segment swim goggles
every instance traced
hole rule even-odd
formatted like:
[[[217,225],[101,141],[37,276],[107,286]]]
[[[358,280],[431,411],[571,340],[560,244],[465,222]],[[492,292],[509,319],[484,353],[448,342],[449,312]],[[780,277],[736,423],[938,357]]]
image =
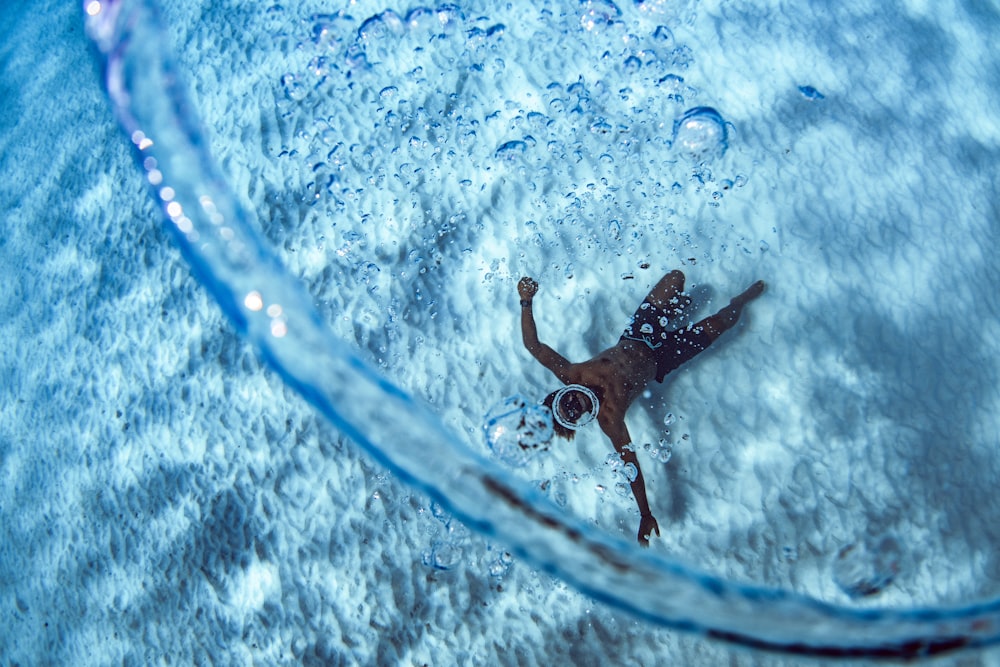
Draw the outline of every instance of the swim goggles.
[[[557,391],[552,402],[552,415],[556,422],[567,429],[575,430],[593,421],[599,413],[599,402],[596,395],[590,388],[577,384],[569,384]],[[578,392],[584,395],[591,402],[591,411],[575,416],[566,413],[561,401],[571,392]]]

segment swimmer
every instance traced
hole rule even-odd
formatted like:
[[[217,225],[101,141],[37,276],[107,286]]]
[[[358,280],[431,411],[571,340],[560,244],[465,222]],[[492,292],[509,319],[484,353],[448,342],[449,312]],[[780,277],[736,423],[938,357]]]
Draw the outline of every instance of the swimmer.
[[[532,310],[533,299],[538,290],[538,283],[530,277],[522,277],[518,284],[521,308],[521,329],[524,345],[531,354],[566,386],[548,395],[543,403],[553,411],[555,433],[571,440],[577,428],[595,417],[624,463],[633,465],[637,474],[630,487],[641,515],[638,533],[639,545],[648,546],[651,533],[660,534],[658,525],[649,507],[642,473],[625,421],[625,415],[631,404],[653,379],[662,383],[665,376],[706,348],[722,334],[736,324],[745,305],[760,296],[766,287],[763,281],[757,281],[717,313],[694,324],[672,330],[667,328],[668,322],[679,318],[692,301],[683,293],[685,277],[681,271],[675,270],[666,274],[653,288],[639,307],[616,345],[581,363],[572,363],[539,340]]]

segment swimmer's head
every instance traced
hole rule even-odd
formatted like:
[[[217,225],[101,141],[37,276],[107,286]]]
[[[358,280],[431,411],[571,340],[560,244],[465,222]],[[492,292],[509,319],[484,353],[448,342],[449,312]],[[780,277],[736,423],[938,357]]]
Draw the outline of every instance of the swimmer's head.
[[[576,430],[596,418],[599,410],[599,399],[592,390],[581,385],[571,384],[549,394],[543,399],[542,404],[552,412],[553,420],[553,429],[556,434],[568,440],[573,440]]]

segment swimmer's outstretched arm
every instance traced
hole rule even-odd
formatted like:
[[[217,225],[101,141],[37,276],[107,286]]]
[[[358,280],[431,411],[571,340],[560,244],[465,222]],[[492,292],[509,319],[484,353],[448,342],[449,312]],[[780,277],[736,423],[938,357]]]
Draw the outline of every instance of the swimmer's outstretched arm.
[[[631,441],[630,435],[622,418],[615,415],[606,415],[602,418],[600,414],[598,420],[602,429],[611,440],[613,445],[624,463],[634,465],[636,473],[635,479],[631,481],[631,489],[641,515],[637,538],[640,545],[644,547],[649,547],[649,537],[655,532],[658,537],[660,533],[657,521],[650,511],[642,471]]]
[[[569,382],[567,371],[571,363],[548,346],[539,341],[532,311],[533,298],[538,289],[538,283],[530,277],[522,277],[518,284],[518,290],[521,301],[521,329],[523,342],[527,350],[546,368],[552,372],[563,382]]]

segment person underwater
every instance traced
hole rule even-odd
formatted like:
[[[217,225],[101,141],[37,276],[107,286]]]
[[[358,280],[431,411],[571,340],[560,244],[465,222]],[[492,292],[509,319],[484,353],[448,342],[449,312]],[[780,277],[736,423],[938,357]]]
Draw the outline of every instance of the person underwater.
[[[630,488],[640,511],[638,542],[647,547],[652,534],[660,535],[658,524],[649,507],[643,475],[624,418],[630,406],[652,380],[662,383],[665,376],[707,348],[723,333],[736,324],[746,304],[760,296],[766,287],[764,281],[757,281],[715,314],[685,327],[670,330],[669,323],[681,317],[692,301],[684,292],[685,276],[679,269],[663,276],[642,302],[616,344],[584,362],[573,363],[539,340],[533,313],[533,300],[539,289],[538,282],[530,277],[521,277],[517,287],[520,298],[522,339],[527,351],[565,385],[547,396],[542,403],[552,411],[554,433],[572,441],[576,429],[595,419],[625,464],[634,466],[635,475]]]

